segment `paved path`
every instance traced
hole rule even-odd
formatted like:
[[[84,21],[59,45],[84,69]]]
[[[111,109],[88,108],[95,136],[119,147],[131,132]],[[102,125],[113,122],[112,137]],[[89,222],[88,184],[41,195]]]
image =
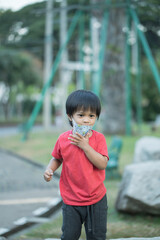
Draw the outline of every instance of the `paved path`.
[[[36,165],[30,161],[26,159],[10,153],[0,149],[0,229],[13,227],[14,222],[23,217],[34,217],[33,211],[34,211],[41,207],[44,207],[52,200],[60,197],[59,194],[58,180],[55,176],[52,181],[48,183],[44,181],[43,176],[44,168],[40,165]]]
[[[2,138],[10,136],[16,135],[20,133],[23,135],[23,131],[21,130],[20,126],[7,126],[9,127],[4,126],[0,126],[0,138]],[[60,132],[67,131],[69,128],[70,127],[67,121],[62,125],[52,125],[50,129],[50,131],[55,132]],[[45,131],[43,126],[41,125],[34,125],[31,130],[31,132],[43,132]]]
[[[16,135],[20,133],[22,134],[22,132],[19,126],[7,126],[9,127],[3,126],[5,127],[0,126],[0,137],[4,137],[2,138],[6,137]],[[38,126],[34,126],[32,130],[34,132],[39,132],[43,131],[43,127],[40,125],[36,125]]]

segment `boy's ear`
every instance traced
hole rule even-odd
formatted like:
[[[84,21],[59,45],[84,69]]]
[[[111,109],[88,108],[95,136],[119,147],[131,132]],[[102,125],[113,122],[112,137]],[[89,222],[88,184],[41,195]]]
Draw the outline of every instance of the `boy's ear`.
[[[72,118],[73,117],[67,114],[69,122],[69,123],[73,128]]]
[[[67,115],[70,121],[72,121],[72,117],[68,114]]]

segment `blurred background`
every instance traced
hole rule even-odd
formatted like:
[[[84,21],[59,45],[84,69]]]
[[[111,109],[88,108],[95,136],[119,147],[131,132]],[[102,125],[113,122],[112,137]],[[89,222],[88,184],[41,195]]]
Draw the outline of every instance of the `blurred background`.
[[[159,25],[159,1],[153,1],[119,1],[84,1],[47,1],[14,1],[1,1],[0,26],[1,59],[0,66],[0,125],[21,124],[27,121],[32,114],[33,118],[27,129],[31,129],[34,123],[41,123],[45,129],[49,129],[52,124],[62,125],[65,117],[64,104],[67,95],[72,91],[79,88],[90,89],[100,96],[103,105],[102,122],[101,126],[104,132],[112,134],[116,133],[131,134],[133,124],[140,126],[143,122],[150,123],[155,120],[159,114],[160,104],[159,92],[160,86],[158,69],[159,65],[160,30]],[[40,106],[35,107],[38,101]]]
[[[117,135],[121,138],[123,145],[121,153],[118,157],[118,171],[122,177],[125,166],[132,162],[136,141],[145,136],[160,137],[160,132],[160,20],[159,16],[160,8],[159,0],[121,0],[117,1],[111,0],[46,0],[10,1],[0,0],[0,147],[17,153],[43,165],[47,164],[56,139],[61,132],[69,128],[65,110],[65,100],[70,93],[77,89],[85,89],[93,91],[100,97],[102,105],[102,112],[95,128],[105,134],[108,146],[112,143],[112,137]],[[145,219],[145,223],[139,218],[132,219],[134,224],[138,223],[133,231],[133,225],[128,227],[126,218],[116,212],[114,205],[121,178],[117,179],[111,178],[108,183],[111,190],[111,220],[109,236],[114,237],[136,236],[137,231],[140,236],[156,236],[160,235],[157,227],[159,223],[156,217],[152,219],[156,223],[148,234],[142,226],[147,225],[150,220],[150,216]],[[113,233],[115,221],[121,224],[123,219],[124,231],[119,227],[117,232]],[[55,237],[61,236],[56,227],[55,233]],[[54,235],[47,232],[48,236]],[[127,226],[129,230],[125,233]]]

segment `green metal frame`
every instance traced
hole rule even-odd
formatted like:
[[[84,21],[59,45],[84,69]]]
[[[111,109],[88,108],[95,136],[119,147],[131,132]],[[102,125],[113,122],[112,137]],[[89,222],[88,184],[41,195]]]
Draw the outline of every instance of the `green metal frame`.
[[[47,90],[50,86],[60,63],[61,57],[68,43],[79,20],[80,20],[79,30],[80,36],[79,46],[80,48],[79,54],[80,62],[83,62],[83,56],[82,47],[84,44],[84,17],[82,11],[77,11],[72,20],[67,34],[66,41],[60,49],[56,57],[54,64],[53,64],[50,76],[48,80],[43,87],[39,101],[36,104],[33,110],[29,119],[24,128],[24,135],[22,140],[26,140],[28,133],[32,127],[39,112],[41,108],[44,98],[45,94]],[[98,95],[100,95],[100,89],[102,81],[103,66],[104,62],[104,58],[106,50],[107,33],[109,14],[109,10],[110,6],[115,7],[110,2],[110,0],[106,0],[106,10],[103,17],[101,32],[100,40],[99,63],[99,67],[97,71],[93,74],[92,85],[92,90]],[[127,18],[127,26],[130,30],[130,17],[131,17],[136,26],[138,38],[141,42],[145,53],[149,61],[150,66],[154,76],[159,92],[160,90],[160,78],[159,73],[152,55],[151,51],[144,34],[139,28],[140,23],[138,18],[134,9],[131,8],[129,4],[130,0],[127,0],[127,6],[125,3]],[[131,75],[130,71],[131,61],[131,56],[130,47],[128,43],[128,33],[126,33],[126,47],[125,51],[126,61],[126,134],[129,135],[131,134]],[[142,115],[141,106],[139,105],[141,101],[141,96],[140,67],[139,52],[137,61],[138,63],[137,69],[139,69],[137,76],[137,100],[138,98],[137,107],[137,115],[138,123],[140,124],[142,120]],[[79,81],[81,81],[81,88],[85,88],[84,70],[79,71]]]
[[[129,4],[128,5],[128,6],[126,10],[127,22],[127,28],[128,30],[126,34],[126,47],[125,51],[126,61],[126,135],[131,135],[131,75],[130,71],[131,63],[131,56],[130,47],[128,43],[128,36],[130,29],[130,21],[131,21],[130,17],[131,17],[136,27],[137,33],[137,42],[138,46],[137,53],[137,71],[138,69],[136,80],[136,86],[137,92],[136,90],[137,98],[137,120],[140,131],[140,127],[142,120],[142,115],[141,98],[142,100],[141,91],[141,75],[140,64],[139,41],[141,41],[142,46],[147,57],[153,74],[155,80],[159,91],[160,91],[160,76],[155,62],[153,57],[149,46],[144,33],[140,30],[139,25],[140,27],[140,22],[136,13],[134,9],[131,8]]]
[[[104,14],[102,24],[100,36],[100,47],[99,58],[98,60],[99,64],[98,71],[95,73],[94,78],[92,82],[92,89],[99,97],[100,93],[100,90],[102,82],[103,68],[104,64],[104,60],[106,51],[105,52],[106,47],[107,37],[107,33],[109,17],[109,10],[107,9]],[[110,0],[106,0],[106,4],[110,4]]]
[[[139,38],[141,42],[145,53],[149,61],[150,66],[155,79],[159,92],[160,90],[160,76],[155,62],[153,57],[149,46],[145,36],[143,32],[139,29],[140,23],[136,13],[132,8],[129,9],[130,13],[130,14],[136,26],[138,33]]]
[[[61,57],[70,39],[77,24],[79,19],[80,19],[82,13],[79,10],[74,16],[71,22],[66,39],[66,40],[63,45],[60,49],[57,55],[54,63],[52,67],[50,76],[48,80],[45,84],[42,90],[40,98],[37,102],[34,108],[28,121],[24,127],[24,134],[22,139],[23,141],[27,139],[28,133],[32,127],[39,112],[41,108],[44,98],[45,94],[47,90],[50,86],[52,82],[56,72],[60,63]]]
[[[131,70],[131,49],[128,39],[129,41],[129,37],[131,26],[131,21],[129,13],[129,9],[127,7],[126,12],[126,25],[127,27],[125,43],[125,60],[126,64],[125,79],[125,85],[126,89],[125,90],[126,98],[125,102],[126,114],[126,135],[130,135],[131,133]]]
[[[140,55],[140,47],[139,40],[137,34],[138,34],[136,30],[136,36],[137,52],[137,62],[136,60],[137,64],[136,69],[137,69],[136,78],[136,98],[137,102],[136,106],[137,112],[137,120],[139,131],[139,132],[141,131],[142,117],[142,105],[141,107],[142,102],[142,98],[141,81],[141,72]]]
[[[83,51],[84,41],[84,14],[82,13],[79,25],[79,61],[82,63],[84,63],[84,55]],[[85,87],[85,77],[84,70],[80,70],[78,74],[78,84],[80,88],[80,89],[84,89]]]

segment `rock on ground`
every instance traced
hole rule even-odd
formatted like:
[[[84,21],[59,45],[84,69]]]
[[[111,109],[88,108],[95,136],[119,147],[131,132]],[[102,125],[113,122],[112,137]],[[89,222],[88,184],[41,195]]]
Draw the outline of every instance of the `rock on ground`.
[[[147,161],[154,160],[160,160],[160,138],[156,137],[146,136],[147,137],[143,137],[136,142],[134,155],[133,162],[136,163]]]
[[[116,203],[116,210],[131,213],[147,213],[151,214],[160,215],[160,161],[154,161],[154,163],[152,162],[148,162],[128,165],[125,169],[121,184],[117,198]]]

